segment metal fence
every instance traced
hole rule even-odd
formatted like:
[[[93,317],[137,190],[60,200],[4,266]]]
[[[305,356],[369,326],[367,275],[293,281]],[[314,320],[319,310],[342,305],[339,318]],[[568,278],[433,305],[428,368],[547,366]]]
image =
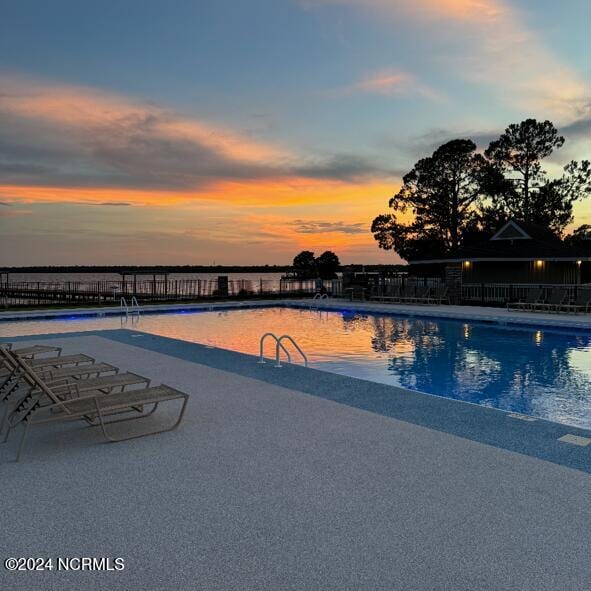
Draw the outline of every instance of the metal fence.
[[[148,303],[233,298],[288,297],[304,297],[314,294],[321,286],[330,296],[339,297],[343,295],[342,279],[326,280],[299,280],[290,278],[279,280],[272,279],[220,281],[216,279],[181,279],[128,281],[52,282],[0,282],[0,307],[20,307],[50,305],[118,304],[122,296],[129,297],[135,295],[140,303]],[[552,289],[558,287],[567,290],[569,299],[575,300],[578,289],[591,287],[587,285],[571,284],[560,285],[552,284],[519,284],[487,283],[467,284],[462,285],[461,303],[469,305],[499,306],[526,298],[529,288],[540,288],[544,290],[543,297],[548,298]],[[386,293],[389,286],[410,288],[431,287],[435,293],[445,287],[443,278],[385,277],[373,290]]]
[[[548,300],[552,290],[558,288],[566,291],[565,300],[574,301],[580,289],[591,289],[591,284],[541,284],[521,283],[517,284],[499,283],[466,283],[458,287],[457,297],[452,297],[451,290],[446,289],[444,278],[415,278],[411,277],[401,278],[395,277],[393,278],[381,278],[379,282],[372,282],[367,286],[358,286],[364,289],[365,297],[396,296],[399,288],[407,292],[418,291],[424,288],[429,288],[432,296],[445,292],[449,301],[459,304],[481,306],[504,306],[510,302],[515,302],[526,299],[530,289],[542,290],[541,299]]]
[[[526,298],[529,290],[533,288],[543,289],[542,298],[547,300],[550,295],[551,290],[556,288],[565,289],[569,299],[574,300],[579,289],[584,288],[589,289],[590,285],[572,284],[512,284],[490,283],[481,283],[477,284],[463,284],[462,289],[462,300],[464,304],[485,305],[504,305],[509,302],[515,302]]]
[[[287,279],[234,280],[202,279],[164,279],[166,280],[108,281],[76,282],[10,282],[0,283],[0,305],[7,307],[20,307],[46,305],[118,304],[121,297],[135,296],[141,304],[168,301],[198,301],[203,299],[265,297],[292,297],[311,295],[321,288],[332,296],[342,296],[342,281],[338,279],[324,281]]]

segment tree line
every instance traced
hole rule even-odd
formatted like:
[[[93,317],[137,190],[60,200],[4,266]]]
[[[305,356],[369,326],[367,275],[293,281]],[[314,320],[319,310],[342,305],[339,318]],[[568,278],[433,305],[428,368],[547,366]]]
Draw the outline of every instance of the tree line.
[[[510,218],[545,226],[562,238],[566,228],[573,220],[573,204],[591,195],[591,164],[588,160],[572,161],[564,166],[560,177],[552,179],[542,167],[542,162],[563,146],[565,141],[552,122],[528,119],[516,124],[512,124],[481,153],[471,139],[454,139],[438,147],[431,156],[419,160],[403,178],[402,188],[389,200],[390,213],[377,216],[373,221],[371,230],[380,248],[394,251],[406,260],[445,256],[460,248],[487,239]],[[587,237],[591,230],[590,226],[581,226],[568,239],[575,240]]]

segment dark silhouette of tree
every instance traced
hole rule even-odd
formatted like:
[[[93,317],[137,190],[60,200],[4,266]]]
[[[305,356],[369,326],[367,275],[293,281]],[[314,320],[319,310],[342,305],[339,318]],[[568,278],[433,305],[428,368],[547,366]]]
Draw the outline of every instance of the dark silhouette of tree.
[[[374,219],[371,230],[380,247],[384,249],[394,249],[404,260],[441,255],[461,246],[464,232],[473,231],[478,225],[477,209],[485,195],[498,192],[503,185],[504,179],[497,168],[476,152],[476,145],[471,140],[457,139],[440,146],[431,156],[418,161],[410,172],[403,177],[403,186],[397,194],[390,199],[389,206],[396,213],[380,215]],[[404,223],[398,219],[399,214],[412,214],[412,222]]]
[[[547,120],[542,122],[532,119],[527,119],[518,124],[512,124],[508,126],[498,140],[491,142],[485,153],[488,159],[498,165],[511,180],[515,190],[508,195],[508,206],[515,200],[525,220],[530,221],[533,210],[533,205],[530,199],[531,190],[544,182],[545,174],[541,167],[541,160],[551,155],[554,150],[560,148],[564,143],[564,137],[560,136],[553,123]]]
[[[336,273],[340,266],[340,262],[338,256],[331,251],[324,251],[315,261],[317,271],[320,278],[325,279],[332,279],[337,277]]]
[[[567,188],[574,179],[572,174],[579,165],[573,162],[565,168],[565,178],[557,180],[548,180],[546,172],[542,169],[541,162],[564,144],[564,137],[559,135],[553,123],[547,120],[542,122],[530,118],[519,123],[509,125],[497,140],[491,142],[485,153],[486,158],[503,172],[507,182],[502,190],[493,195],[490,201],[481,206],[481,222],[491,233],[502,223],[510,218],[515,218],[549,227],[559,235],[565,226],[572,221],[572,204],[579,196],[568,193]],[[573,166],[573,170],[569,172],[568,168]]]
[[[562,234],[567,225],[573,221],[573,203],[591,194],[591,166],[589,161],[572,161],[564,167],[563,177],[556,179],[548,179],[546,171],[542,169],[541,160],[551,155],[555,149],[561,148],[565,141],[550,121],[539,122],[534,119],[528,119],[518,124],[511,124],[497,141],[492,141],[485,153],[486,157],[503,171],[507,182],[503,189],[492,196],[491,200],[481,205],[481,224],[491,233],[503,222],[511,218],[515,218],[549,227],[558,235]]]
[[[300,278],[312,278],[316,276],[316,262],[313,251],[301,251],[293,260],[293,267]]]
[[[584,224],[573,230],[572,234],[566,236],[564,240],[566,244],[577,245],[589,240],[588,244],[591,244],[591,224]]]
[[[587,159],[580,162],[572,161],[564,167],[564,172],[562,178],[547,181],[538,191],[537,199],[534,204],[533,221],[547,225],[558,234],[562,235],[567,225],[573,221],[573,203],[591,195],[591,164]]]

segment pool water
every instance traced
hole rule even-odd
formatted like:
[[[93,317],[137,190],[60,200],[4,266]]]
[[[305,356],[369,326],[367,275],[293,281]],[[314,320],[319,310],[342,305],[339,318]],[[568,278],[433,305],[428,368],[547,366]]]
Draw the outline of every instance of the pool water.
[[[306,353],[312,367],[345,375],[393,385],[587,428],[591,428],[591,333],[569,333],[559,330],[513,327],[462,321],[351,312],[322,311],[275,307],[253,309],[144,315],[136,325],[128,322],[124,327],[155,334],[258,355],[259,340],[262,333],[290,334]],[[121,318],[82,319],[0,323],[0,337],[38,334],[121,328]],[[273,355],[273,346],[269,339],[267,354]]]

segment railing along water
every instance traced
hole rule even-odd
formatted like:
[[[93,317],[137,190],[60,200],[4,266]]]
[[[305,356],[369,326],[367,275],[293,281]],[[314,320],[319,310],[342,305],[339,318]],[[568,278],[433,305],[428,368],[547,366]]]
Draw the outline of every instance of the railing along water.
[[[243,279],[236,279],[220,282],[216,279],[167,279],[165,280],[115,280],[44,282],[30,281],[1,281],[0,286],[0,302],[7,307],[50,305],[108,304],[117,305],[124,296],[129,304],[133,295],[143,303],[150,302],[195,301],[218,298],[282,297],[312,295],[316,290],[315,281],[297,280],[261,279],[257,280]],[[334,297],[342,293],[342,280],[328,280],[323,283],[324,288]]]

